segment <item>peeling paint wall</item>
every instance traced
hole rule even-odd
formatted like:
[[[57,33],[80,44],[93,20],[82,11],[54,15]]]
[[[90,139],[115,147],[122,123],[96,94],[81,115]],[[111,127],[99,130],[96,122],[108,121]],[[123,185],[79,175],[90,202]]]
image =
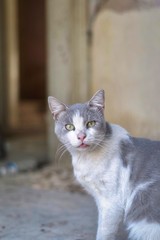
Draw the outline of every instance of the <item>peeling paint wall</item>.
[[[106,114],[109,121],[120,124],[126,128],[134,135],[139,136],[151,137],[156,139],[160,139],[160,123],[159,119],[160,109],[160,93],[159,95],[160,87],[160,8],[155,8],[153,7],[148,9],[144,8],[121,12],[114,11],[110,9],[106,9],[101,12],[97,18],[94,25],[93,33],[92,70],[92,90],[93,92],[100,88],[104,88],[106,91]]]

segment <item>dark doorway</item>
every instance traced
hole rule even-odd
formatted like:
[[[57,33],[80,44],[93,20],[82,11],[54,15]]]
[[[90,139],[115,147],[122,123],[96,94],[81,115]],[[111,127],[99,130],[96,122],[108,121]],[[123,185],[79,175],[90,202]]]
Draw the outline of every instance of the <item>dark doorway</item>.
[[[45,122],[46,106],[46,41],[46,17],[45,0],[18,0],[18,21],[19,43],[20,74],[19,83],[19,119],[18,130],[23,133],[27,132],[40,131],[44,130],[46,126]]]
[[[46,47],[45,40],[46,34],[45,25],[46,27],[45,20],[45,0],[18,0],[19,38],[20,62],[20,79],[19,94],[20,100],[28,100],[37,99],[41,100],[45,99],[46,95]]]
[[[13,31],[16,36],[14,40],[18,46],[18,50],[12,46],[12,52],[15,51],[16,57],[19,53],[19,62],[15,63],[16,66],[19,71],[19,82],[15,81],[15,86],[11,85],[9,80],[6,84],[6,95],[10,100],[12,96],[16,97],[16,102],[13,101],[12,112],[12,118],[15,113],[16,119],[12,125],[7,126],[6,130],[7,134],[5,139],[7,144],[4,144],[4,138],[1,130],[0,135],[0,157],[8,163],[10,163],[16,166],[16,171],[28,171],[42,165],[47,162],[48,155],[47,152],[47,138],[46,105],[46,87],[47,83],[46,76],[46,35],[45,8],[46,0],[16,0],[10,9],[9,3],[6,4],[3,12],[6,14],[6,33],[12,25],[9,19],[13,18],[14,23]],[[10,115],[7,110],[7,122],[10,122]],[[5,174],[8,174],[8,165],[4,164],[4,169],[7,169]],[[6,41],[8,41],[8,34],[6,34]],[[9,58],[12,58],[12,54]],[[5,64],[7,65],[7,60]],[[18,91],[18,96],[16,95]]]

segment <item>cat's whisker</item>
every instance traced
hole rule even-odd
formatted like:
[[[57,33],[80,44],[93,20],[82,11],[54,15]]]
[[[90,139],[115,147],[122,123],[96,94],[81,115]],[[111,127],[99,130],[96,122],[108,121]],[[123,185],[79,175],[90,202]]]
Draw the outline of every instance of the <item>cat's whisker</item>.
[[[64,155],[67,151],[66,147],[61,154],[59,158],[60,161]]]
[[[62,158],[64,154],[68,151],[69,147],[67,144],[62,144],[58,149],[56,153],[57,164],[59,164],[59,162]]]
[[[97,136],[95,137],[94,135],[93,142],[91,140],[91,142],[93,145],[92,151],[93,150],[97,149],[96,148],[96,147],[100,147],[104,149],[106,149],[106,146],[103,140],[102,136]]]
[[[64,144],[61,144],[59,148],[58,146],[58,149],[57,149],[55,157],[58,157],[61,152],[61,150],[62,152],[65,147]]]
[[[96,143],[93,147],[92,150],[95,150],[97,147],[102,149],[106,150],[106,148],[105,144],[100,143]]]

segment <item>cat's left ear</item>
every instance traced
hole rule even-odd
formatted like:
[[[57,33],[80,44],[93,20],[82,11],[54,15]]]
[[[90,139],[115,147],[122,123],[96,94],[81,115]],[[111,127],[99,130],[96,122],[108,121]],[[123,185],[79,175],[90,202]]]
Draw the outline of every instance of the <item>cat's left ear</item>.
[[[96,92],[94,96],[93,96],[89,102],[88,102],[90,107],[97,108],[101,110],[104,110],[105,106],[105,94],[104,90],[100,90]]]
[[[49,108],[52,114],[54,120],[58,120],[59,116],[66,111],[67,107],[66,105],[62,103],[57,99],[53,97],[49,96],[51,97],[48,97],[48,102]]]

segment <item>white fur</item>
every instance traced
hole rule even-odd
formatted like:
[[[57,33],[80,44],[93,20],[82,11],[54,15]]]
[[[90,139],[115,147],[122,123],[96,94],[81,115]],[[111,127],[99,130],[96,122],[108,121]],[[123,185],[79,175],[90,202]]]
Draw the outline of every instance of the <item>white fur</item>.
[[[98,223],[97,240],[115,240],[115,235],[118,229],[119,224],[132,205],[133,199],[138,192],[148,187],[150,183],[141,184],[132,192],[131,186],[129,185],[130,169],[122,166],[123,164],[119,154],[118,148],[121,141],[127,139],[129,140],[128,133],[122,128],[116,125],[111,125],[112,129],[112,137],[105,140],[104,142],[104,146],[93,151],[82,151],[84,152],[75,151],[71,152],[72,156],[72,161],[76,178],[89,193],[94,196],[98,207],[99,215]],[[135,240],[160,240],[160,226],[157,224],[149,224],[144,220],[137,223],[129,223],[130,239]],[[84,130],[84,122],[78,111],[73,118],[73,123],[76,129],[76,130],[68,133],[70,141],[74,145],[78,144],[77,133]]]
[[[69,141],[72,146],[76,148],[77,147],[81,144],[81,142],[77,137],[77,133],[76,135],[75,131],[71,131],[67,133],[67,136]]]
[[[113,136],[110,140],[106,140],[105,147],[95,151],[96,152],[89,152],[77,153],[72,155],[72,159],[74,168],[74,172],[76,177],[87,190],[93,195],[97,195],[97,192],[102,196],[106,198],[113,198],[113,197],[117,198],[118,196],[125,201],[126,199],[126,193],[128,192],[127,185],[130,172],[129,168],[124,168],[120,159],[119,155],[117,155],[117,149],[119,142],[123,137],[126,138],[126,134],[122,135],[121,136],[120,131],[124,134],[123,129],[120,129],[116,126],[113,127],[114,132]],[[96,199],[99,196],[95,196]],[[120,177],[117,179],[118,175]]]
[[[160,240],[160,225],[156,223],[149,223],[145,220],[143,220],[141,221],[132,223],[131,225],[130,223],[128,230],[130,231],[129,238],[129,239],[134,240]]]
[[[77,137],[78,133],[82,131],[83,131],[84,127],[84,121],[82,116],[81,118],[79,111],[77,111],[75,115],[73,117],[73,124],[75,127],[75,131],[72,131],[68,132],[67,137],[68,135],[68,139],[70,143],[73,147],[78,147],[81,143],[81,142]]]
[[[125,204],[128,194],[130,190],[128,183],[130,173],[130,169],[122,167],[122,162],[118,153],[118,149],[119,144],[122,139],[129,139],[126,131],[122,128],[116,125],[112,125],[112,138],[105,140],[105,144],[104,148],[101,148],[93,152],[72,153],[72,160],[74,168],[74,173],[77,179],[85,188],[89,193],[93,195],[96,201],[99,211],[99,220],[97,236],[97,240],[110,240],[115,239],[114,236],[117,229],[120,221],[123,214]]]
[[[79,111],[77,111],[75,115],[73,117],[73,123],[76,128],[76,131],[82,131],[84,128],[84,120],[82,116],[81,117]]]

